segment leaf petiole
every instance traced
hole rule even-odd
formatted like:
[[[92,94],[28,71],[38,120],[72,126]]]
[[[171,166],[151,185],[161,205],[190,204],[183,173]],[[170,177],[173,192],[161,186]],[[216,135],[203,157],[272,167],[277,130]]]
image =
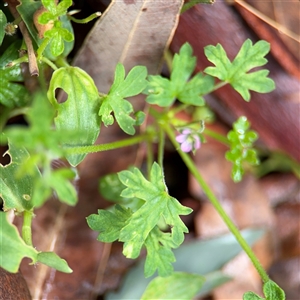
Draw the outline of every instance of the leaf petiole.
[[[66,150],[67,154],[85,154],[99,152],[116,149],[141,143],[141,142],[152,139],[151,135],[147,133],[140,135],[114,142],[98,145],[94,145],[77,147],[67,148]]]
[[[31,226],[33,215],[34,217],[33,211],[29,211],[25,210],[23,214],[23,220],[22,233],[22,237],[25,243],[29,246],[33,246],[32,241],[32,233]]]
[[[98,12],[91,14],[89,17],[82,19],[81,20],[73,17],[69,14],[68,15],[68,19],[76,23],[83,24],[85,24],[91,21],[96,18],[101,16],[101,12]]]

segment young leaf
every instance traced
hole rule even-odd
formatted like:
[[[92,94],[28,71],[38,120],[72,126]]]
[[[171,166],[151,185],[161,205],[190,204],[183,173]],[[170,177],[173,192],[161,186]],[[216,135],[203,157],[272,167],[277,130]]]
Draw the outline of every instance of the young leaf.
[[[2,198],[4,202],[4,211],[12,209],[19,213],[25,210],[30,210],[34,205],[32,200],[34,181],[35,179],[40,177],[40,174],[36,166],[33,170],[33,174],[29,174],[27,173],[22,176],[17,176],[19,169],[23,162],[29,158],[29,154],[25,148],[17,148],[13,143],[9,143],[9,149],[6,153],[11,157],[11,161],[8,165],[4,166],[0,164],[0,198]]]
[[[37,255],[37,261],[38,261],[50,267],[62,272],[66,273],[70,273],[74,272],[72,270],[68,265],[66,261],[53,252],[39,252]]]
[[[122,192],[121,196],[130,198],[135,197],[142,199],[146,201],[142,207],[132,214],[126,226],[121,231],[119,240],[124,242],[124,247],[123,252],[126,257],[131,258],[137,258],[142,247],[149,234],[157,224],[162,216],[167,224],[171,227],[171,240],[173,244],[173,248],[177,247],[183,242],[184,236],[184,232],[188,232],[188,230],[178,215],[186,215],[191,213],[191,209],[183,206],[174,198],[168,195],[164,182],[160,166],[156,163],[154,163],[151,170],[150,181],[146,180],[140,171],[135,167],[132,172],[128,171],[123,171],[118,174],[121,181],[127,188]]]
[[[258,136],[256,132],[251,130],[248,130],[251,124],[248,122],[246,117],[241,117],[233,124],[233,130],[230,131],[227,136],[230,143],[230,150],[226,152],[225,158],[233,163],[232,176],[233,181],[237,182],[241,181],[244,173],[243,163],[246,162],[251,165],[258,165],[259,163],[256,152],[253,148],[253,143],[257,140]]]
[[[143,66],[137,66],[132,69],[125,79],[125,69],[123,65],[119,63],[116,68],[114,81],[112,85],[108,94],[102,98],[102,103],[99,111],[99,115],[101,118],[105,126],[112,125],[114,122],[113,116],[111,115],[112,111],[116,120],[122,130],[128,134],[133,135],[135,132],[134,125],[136,125],[136,120],[129,115],[133,112],[133,107],[129,101],[124,99],[128,97],[134,96],[142,92],[145,88],[147,84],[146,79],[147,73],[147,69]]]
[[[172,64],[172,72],[170,78],[170,80],[157,75],[155,76],[149,76],[149,82],[145,92],[147,95],[147,102],[165,107],[172,105],[176,98],[183,103],[199,106],[204,105],[204,100],[201,96],[208,93],[213,89],[214,81],[212,77],[198,73],[189,81],[187,80],[191,77],[196,65],[196,58],[192,56],[192,48],[187,42],[180,48],[179,54],[175,54]]]
[[[84,71],[76,67],[65,67],[55,71],[52,76],[48,93],[48,97],[53,106],[58,112],[55,122],[56,128],[61,132],[73,132],[74,135],[65,139],[63,147],[71,147],[91,145],[94,143],[98,136],[100,131],[100,120],[96,113],[99,106],[99,98],[98,91],[91,77]],[[72,166],[78,165],[84,158],[87,154],[80,154],[78,155],[67,155],[67,159]],[[58,102],[55,96],[56,89],[60,88],[62,89],[67,93],[68,97],[64,103],[58,103]]]
[[[21,261],[24,257],[28,257],[32,259],[33,263],[36,263],[38,253],[37,250],[30,246],[26,245],[22,238],[20,236],[18,231],[16,227],[10,223],[7,219],[7,213],[1,212],[0,210],[0,250],[1,248],[0,255],[0,267],[1,267],[10,272],[14,273],[18,272]]]
[[[205,281],[204,277],[196,274],[192,274],[183,272],[174,272],[171,276],[165,277],[157,277],[150,282],[141,298],[142,300],[151,299],[171,299],[192,300],[196,295]]]
[[[268,61],[264,56],[270,51],[270,44],[264,41],[259,41],[254,46],[249,38],[244,43],[234,60],[230,62],[224,49],[220,44],[213,46],[210,45],[204,48],[205,55],[209,61],[213,63],[216,67],[207,67],[204,72],[221,80],[227,82],[242,96],[244,100],[249,101],[250,99],[250,94],[249,89],[260,93],[266,93],[274,90],[275,86],[274,81],[267,77],[269,71],[265,70],[261,70],[248,73],[251,69],[265,65]]]
[[[23,82],[23,78],[20,65],[16,65],[12,67],[6,67],[7,64],[16,59],[19,58],[18,51],[22,41],[16,41],[15,43],[11,44],[1,56],[0,59],[0,77],[1,81],[0,98],[0,104],[10,108],[23,106],[27,103],[28,99],[28,92],[24,85],[19,84]]]

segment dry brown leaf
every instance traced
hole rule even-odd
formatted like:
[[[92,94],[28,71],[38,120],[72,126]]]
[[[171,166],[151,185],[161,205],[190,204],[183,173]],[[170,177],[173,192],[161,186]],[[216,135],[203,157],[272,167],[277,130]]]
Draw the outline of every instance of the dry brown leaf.
[[[93,78],[97,86],[100,91],[106,93],[109,89],[112,82],[115,68],[118,62],[123,63],[127,71],[137,65],[143,65],[147,67],[150,74],[154,74],[158,72],[162,61],[164,50],[169,44],[172,36],[177,25],[180,10],[183,0],[154,1],[152,0],[126,0],[122,1],[114,0],[103,15],[95,25],[75,59],[73,63],[87,71]]]

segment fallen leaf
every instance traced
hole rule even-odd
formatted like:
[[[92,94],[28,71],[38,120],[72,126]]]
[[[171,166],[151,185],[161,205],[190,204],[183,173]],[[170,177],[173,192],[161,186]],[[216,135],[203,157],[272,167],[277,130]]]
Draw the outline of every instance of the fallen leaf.
[[[147,67],[149,74],[157,74],[161,65],[164,51],[169,44],[178,22],[179,14],[183,0],[154,1],[150,0],[125,0],[123,1],[113,0],[103,15],[97,22],[85,41],[83,46],[75,58],[73,64],[82,68],[90,74],[101,92],[107,93],[112,83],[114,71],[118,62],[123,63],[127,72],[136,65],[143,65]]]

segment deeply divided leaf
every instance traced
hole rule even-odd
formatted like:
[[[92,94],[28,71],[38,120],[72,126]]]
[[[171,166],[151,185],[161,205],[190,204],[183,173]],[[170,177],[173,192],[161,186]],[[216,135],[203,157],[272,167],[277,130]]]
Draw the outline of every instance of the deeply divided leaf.
[[[223,47],[219,44],[216,46],[208,46],[204,49],[207,59],[215,65],[214,67],[210,66],[205,69],[204,72],[210,75],[218,78],[223,81],[230,83],[233,88],[242,96],[244,100],[249,101],[250,99],[250,90],[262,93],[266,93],[274,90],[275,86],[274,81],[267,77],[270,71],[264,70],[254,71],[251,73],[247,73],[254,68],[262,66],[268,62],[265,56],[270,51],[270,44],[264,41],[260,41],[253,45],[250,39],[245,41],[235,59],[231,63]]]
[[[204,100],[202,96],[212,91],[214,81],[212,77],[198,73],[191,79],[191,77],[196,65],[196,57],[192,56],[192,47],[186,42],[181,48],[178,54],[175,54],[172,64],[172,70],[170,79],[164,78],[158,75],[154,76],[149,76],[149,82],[145,93],[148,95],[146,99],[148,103],[155,104],[164,107],[170,106],[177,99],[183,103],[198,106],[204,105]]]
[[[121,229],[126,225],[128,220],[132,214],[131,210],[117,204],[110,210],[98,210],[98,215],[93,214],[87,217],[87,222],[90,228],[94,230],[99,231],[98,240],[104,242],[112,242],[119,239]]]
[[[58,113],[55,119],[55,124],[57,129],[63,132],[72,132],[77,135],[65,140],[63,147],[74,147],[92,145],[97,138],[100,131],[100,120],[97,115],[97,111],[99,106],[99,98],[98,91],[91,77],[84,71],[76,67],[67,67],[56,70],[52,76],[48,93],[48,98]],[[81,154],[77,155],[68,155],[67,158],[71,165],[76,166],[83,160],[86,154]],[[66,102],[60,103],[56,97],[56,89],[62,89],[67,95]]]
[[[126,187],[121,193],[121,197],[138,199],[145,204],[135,206],[135,211],[120,205],[115,206],[109,210],[99,210],[97,215],[90,215],[87,219],[89,226],[93,229],[100,232],[98,238],[100,241],[111,242],[117,240],[124,242],[123,253],[127,258],[137,258],[143,246],[147,248],[147,258],[145,266],[145,276],[151,276],[157,269],[160,276],[166,276],[170,275],[173,269],[174,256],[172,252],[172,248],[176,248],[183,242],[184,234],[189,231],[178,215],[186,215],[192,212],[190,208],[182,206],[176,199],[168,195],[162,174],[162,170],[158,164],[154,163],[151,169],[149,181],[145,178],[139,169],[135,168],[118,173],[120,182]],[[167,225],[163,229],[171,229],[166,233],[159,227],[162,222]]]
[[[127,188],[122,192],[121,196],[132,197],[136,197],[145,200],[145,204],[141,208],[134,212],[128,221],[128,223],[121,231],[119,240],[124,242],[124,247],[123,252],[126,257],[131,258],[135,258],[139,256],[141,249],[150,233],[157,225],[160,219],[163,218],[167,225],[171,228],[170,237],[170,241],[167,248],[170,248],[170,243],[172,244],[172,249],[178,247],[183,241],[185,232],[189,231],[179,217],[179,215],[187,215],[192,211],[191,209],[183,206],[174,198],[168,195],[163,179],[161,169],[158,164],[154,163],[151,170],[150,181],[146,180],[138,169],[135,168],[132,172],[128,171],[119,172],[119,177],[121,181]]]
[[[146,80],[147,72],[146,67],[141,66],[137,66],[132,69],[125,79],[125,70],[123,64],[118,64],[116,68],[115,74],[114,81],[108,94],[102,98],[101,108],[100,106],[99,114],[105,126],[108,126],[114,124],[114,117],[122,130],[128,134],[133,135],[135,132],[134,125],[136,125],[136,120],[130,116],[133,111],[133,107],[129,100],[124,99],[129,97],[134,96],[142,92],[145,88],[147,84]],[[115,113],[113,118],[112,113]]]

